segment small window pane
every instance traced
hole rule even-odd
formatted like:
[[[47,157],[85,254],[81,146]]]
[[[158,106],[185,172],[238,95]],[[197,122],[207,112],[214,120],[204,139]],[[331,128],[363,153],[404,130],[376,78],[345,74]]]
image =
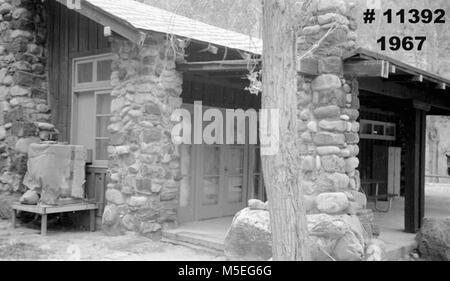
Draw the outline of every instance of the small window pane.
[[[255,159],[254,168],[253,172],[256,173],[260,173],[262,171],[261,160],[261,152],[259,148],[258,148],[256,149],[255,150]]]
[[[96,140],[96,160],[108,160],[109,158],[107,150],[107,148],[109,145],[109,140]]]
[[[203,192],[202,205],[205,206],[217,205],[219,201],[219,177],[212,177],[210,178],[204,178],[203,181]]]
[[[220,149],[221,148],[208,146],[204,148],[204,161],[203,159],[204,167],[204,175],[208,176],[219,175],[220,173]]]
[[[112,62],[112,60],[101,60],[103,61],[98,61],[97,66],[97,81],[107,81],[111,80],[112,66],[111,68]]]
[[[244,173],[244,149],[242,148],[232,148],[231,150],[230,148],[231,167],[228,167],[229,173],[232,175],[239,175]]]
[[[190,173],[191,169],[191,153],[192,147],[188,145],[183,145],[180,147],[181,153],[181,172],[183,176],[188,176],[192,173]]]
[[[91,62],[87,62],[89,63],[81,63],[77,64],[78,83],[86,83],[93,82],[93,63]]]
[[[376,135],[384,135],[384,126],[382,125],[374,125],[373,134]]]
[[[101,115],[110,114],[112,96],[111,98],[110,94],[100,94],[98,95],[97,96],[97,115]]]
[[[107,128],[109,124],[109,117],[105,116],[106,117],[97,117],[97,133],[96,137],[101,138],[109,138],[109,134]]]
[[[232,177],[227,181],[229,182],[228,191],[228,203],[239,203],[243,202],[243,177]]]
[[[396,127],[394,125],[390,125],[386,127],[386,136],[395,137],[396,135]]]
[[[362,134],[371,135],[372,133],[372,124],[367,123],[363,123],[362,125],[361,132]]]

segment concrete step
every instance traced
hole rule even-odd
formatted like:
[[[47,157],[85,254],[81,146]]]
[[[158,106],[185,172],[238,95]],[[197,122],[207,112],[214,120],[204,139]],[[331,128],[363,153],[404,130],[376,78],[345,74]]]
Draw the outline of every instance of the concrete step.
[[[163,231],[163,237],[172,241],[190,244],[195,246],[199,246],[219,252],[224,253],[224,243],[215,237],[211,237],[205,234],[194,233],[190,232],[182,231]]]

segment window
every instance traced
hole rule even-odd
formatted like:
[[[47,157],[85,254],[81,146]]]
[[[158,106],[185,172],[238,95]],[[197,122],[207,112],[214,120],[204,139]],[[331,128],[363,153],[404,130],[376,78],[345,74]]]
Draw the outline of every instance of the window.
[[[112,60],[110,56],[99,56],[83,59],[76,59],[74,62],[74,66],[75,70],[74,73],[73,86],[78,89],[85,88],[110,88],[110,79],[112,71],[111,64],[112,66]]]
[[[96,166],[107,166],[109,156],[107,150],[110,141],[110,137],[107,129],[111,116],[111,87],[110,83],[111,69],[111,59],[109,55],[103,55],[94,57],[75,59],[73,62],[73,91],[72,128],[71,143],[85,146],[88,150],[88,162]]]
[[[373,139],[378,140],[395,141],[396,139],[396,124],[392,123],[384,122],[369,120],[361,120],[361,139]]]

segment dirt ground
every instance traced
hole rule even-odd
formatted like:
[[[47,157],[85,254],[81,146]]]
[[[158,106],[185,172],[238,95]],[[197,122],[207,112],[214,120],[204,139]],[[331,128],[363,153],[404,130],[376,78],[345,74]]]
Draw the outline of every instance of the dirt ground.
[[[50,231],[47,237],[40,236],[38,230],[22,227],[16,229],[12,229],[9,221],[0,220],[0,260],[71,260],[108,261],[120,260],[131,261],[170,261],[225,260],[225,257],[208,252],[172,244],[160,242],[154,242],[149,239],[132,234],[119,237],[110,237],[106,236],[101,232]]]

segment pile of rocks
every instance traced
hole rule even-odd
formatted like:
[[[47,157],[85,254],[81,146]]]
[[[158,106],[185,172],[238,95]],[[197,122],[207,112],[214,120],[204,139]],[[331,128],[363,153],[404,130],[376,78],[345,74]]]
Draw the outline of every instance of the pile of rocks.
[[[171,131],[174,124],[170,119],[174,110],[181,107],[182,76],[175,69],[176,57],[172,48],[173,44],[164,35],[150,34],[142,47],[126,41],[114,40],[112,48],[115,55],[112,77],[113,97],[111,109],[113,115],[108,129],[111,134],[111,140],[109,149],[111,181],[106,192],[107,205],[103,217],[103,229],[107,234],[116,235],[129,231],[137,232],[145,236],[156,239],[160,238],[162,227],[174,227],[177,219],[178,197],[181,175],[179,148],[174,145],[171,138]]]

